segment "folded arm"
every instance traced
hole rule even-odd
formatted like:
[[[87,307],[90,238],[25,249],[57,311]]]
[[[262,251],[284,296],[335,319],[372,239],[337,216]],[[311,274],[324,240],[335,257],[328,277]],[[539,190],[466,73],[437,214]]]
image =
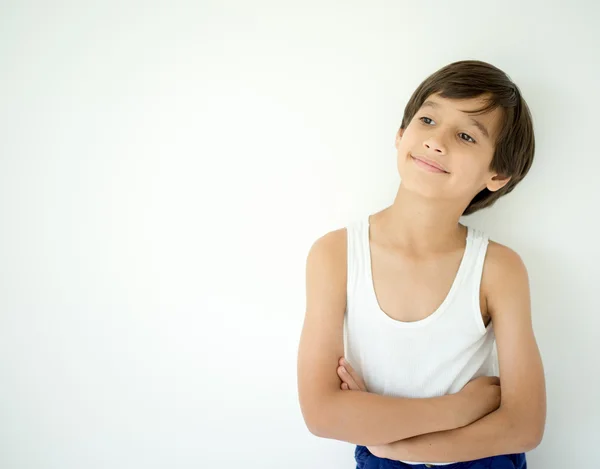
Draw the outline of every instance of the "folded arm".
[[[487,291],[488,310],[494,324],[500,369],[501,405],[496,411],[465,427],[423,435],[379,447],[370,448],[374,454],[391,459],[414,461],[442,462],[467,461],[496,455],[526,452],[538,446],[543,437],[546,414],[546,398],[543,366],[533,331],[530,307],[530,295],[527,271],[520,257],[513,251],[499,244],[490,243],[481,286]]]
[[[307,427],[315,435],[362,445],[381,445],[422,434],[452,429],[471,422],[463,411],[469,404],[463,396],[455,395],[419,399],[397,398],[368,393],[344,391],[340,389],[341,382],[335,372],[339,357],[343,355],[343,322],[346,304],[346,252],[346,230],[339,230],[330,233],[316,241],[308,254],[306,270],[306,314],[298,350],[298,389],[300,406]]]

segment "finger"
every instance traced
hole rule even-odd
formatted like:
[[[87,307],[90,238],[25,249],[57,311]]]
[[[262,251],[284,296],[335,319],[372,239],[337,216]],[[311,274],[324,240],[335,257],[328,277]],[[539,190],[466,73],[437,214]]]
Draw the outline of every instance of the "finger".
[[[349,363],[343,358],[342,357],[340,365],[344,367],[348,372],[357,382],[360,377],[358,375]]]
[[[348,370],[348,372],[352,378],[357,384],[359,387],[362,386],[366,387],[364,384],[364,382],[360,376],[355,371],[345,359],[341,359],[343,360],[343,364],[342,366]]]
[[[349,371],[353,371],[353,369],[348,361],[343,357],[341,357],[339,361],[339,365],[342,366],[343,366],[349,370]]]
[[[350,384],[354,381],[353,380],[351,376],[344,367],[340,366],[339,366],[336,371],[340,379],[345,382],[349,384]]]
[[[367,391],[366,385],[364,381],[360,375],[355,371],[346,359],[342,356],[338,361],[340,365],[345,368],[356,385],[360,391]]]
[[[348,385],[351,390],[360,390],[360,388],[353,378],[344,367],[338,367],[338,375],[342,381],[348,384]]]

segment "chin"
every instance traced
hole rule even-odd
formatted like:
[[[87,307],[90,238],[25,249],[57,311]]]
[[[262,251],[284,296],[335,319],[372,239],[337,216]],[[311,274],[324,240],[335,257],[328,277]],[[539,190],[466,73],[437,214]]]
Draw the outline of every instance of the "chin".
[[[442,198],[447,195],[447,191],[438,185],[433,184],[429,181],[418,180],[418,178],[411,178],[409,175],[404,178],[400,177],[402,189],[425,198],[438,199]]]
[[[439,178],[434,177],[416,168],[412,168],[408,165],[404,165],[403,167],[399,167],[399,174],[402,186],[411,192],[418,193],[424,196],[431,197],[439,196],[447,192],[447,188],[445,191],[445,184],[442,184]]]

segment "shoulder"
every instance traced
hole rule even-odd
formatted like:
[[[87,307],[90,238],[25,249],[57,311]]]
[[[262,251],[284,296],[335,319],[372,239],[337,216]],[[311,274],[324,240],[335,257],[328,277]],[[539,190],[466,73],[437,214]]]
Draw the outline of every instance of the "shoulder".
[[[486,258],[484,265],[484,271],[496,279],[507,276],[518,276],[527,275],[526,267],[520,255],[508,246],[490,240],[488,246]]]
[[[334,261],[346,256],[347,242],[347,228],[343,227],[329,232],[323,235],[314,241],[310,248],[308,255],[308,260],[325,260]]]
[[[514,300],[527,301],[529,296],[529,282],[528,273],[524,262],[521,257],[517,252],[505,245],[490,240],[483,270],[482,283],[490,314],[497,310],[499,305],[503,305],[507,303],[509,299]]]
[[[488,246],[488,250],[485,263],[485,267],[497,274],[513,274],[526,271],[525,263],[521,257],[517,252],[505,245],[490,240]]]
[[[314,241],[308,253],[306,262],[307,276],[317,279],[331,278],[333,276],[339,279],[341,274],[345,275],[346,271],[347,247],[347,229],[344,227],[329,232],[323,235]]]
[[[345,250],[347,242],[347,228],[343,227],[326,233],[314,241],[309,251],[309,256],[335,256],[340,254],[340,251]]]

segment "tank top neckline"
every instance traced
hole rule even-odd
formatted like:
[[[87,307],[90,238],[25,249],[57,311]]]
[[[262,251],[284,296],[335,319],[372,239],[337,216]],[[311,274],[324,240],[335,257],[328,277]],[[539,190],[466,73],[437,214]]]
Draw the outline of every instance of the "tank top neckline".
[[[473,234],[473,229],[467,225],[466,245],[456,274],[449,291],[440,305],[430,314],[424,318],[416,321],[403,321],[395,319],[388,315],[380,306],[375,290],[372,272],[372,263],[370,245],[370,214],[366,218],[364,234],[362,241],[364,245],[367,287],[368,293],[372,302],[375,306],[377,312],[382,319],[395,327],[402,328],[414,328],[423,327],[431,323],[440,317],[447,309],[452,302],[461,284],[466,272],[468,262],[466,261],[471,257]]]

